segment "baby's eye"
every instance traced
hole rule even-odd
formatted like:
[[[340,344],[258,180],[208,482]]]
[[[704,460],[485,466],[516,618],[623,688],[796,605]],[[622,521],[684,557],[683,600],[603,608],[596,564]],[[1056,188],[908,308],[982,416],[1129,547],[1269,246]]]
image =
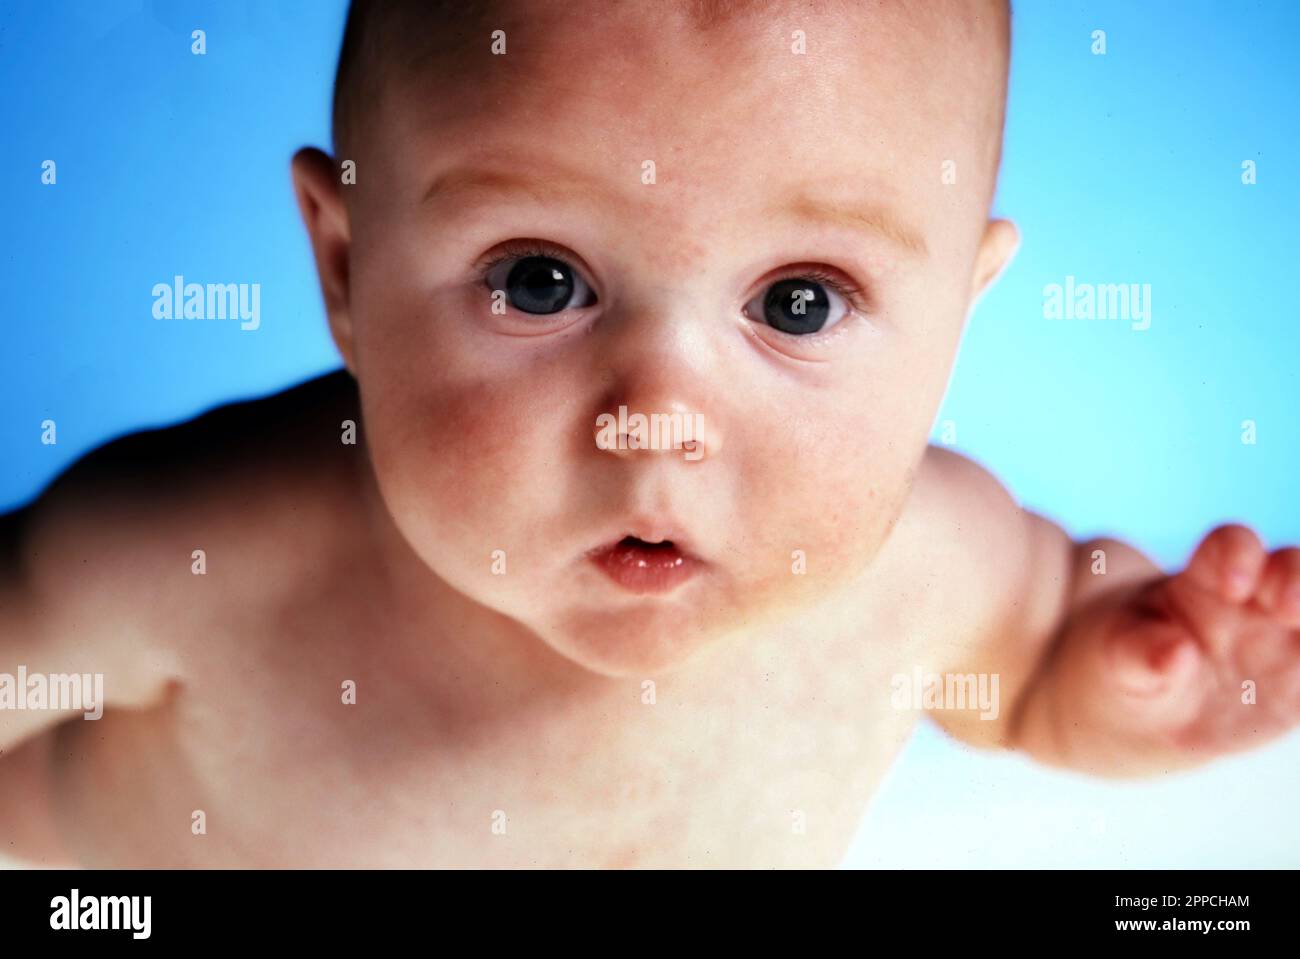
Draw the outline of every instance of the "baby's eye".
[[[835,325],[849,312],[847,304],[830,283],[808,277],[792,277],[775,281],[761,294],[745,305],[744,313],[751,318],[760,318],[775,329],[788,334],[803,335],[815,333]]]
[[[595,295],[583,278],[565,262],[550,255],[532,254],[505,258],[492,266],[484,276],[490,290],[503,290],[511,305],[522,312],[533,314],[553,314],[567,309],[589,306],[596,302]]]

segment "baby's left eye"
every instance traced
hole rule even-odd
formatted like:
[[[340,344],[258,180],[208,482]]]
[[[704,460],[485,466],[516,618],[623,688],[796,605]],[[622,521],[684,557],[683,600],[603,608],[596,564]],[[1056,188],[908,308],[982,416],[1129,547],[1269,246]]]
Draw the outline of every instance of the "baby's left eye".
[[[848,305],[830,283],[808,277],[791,277],[771,283],[765,291],[745,305],[744,313],[752,319],[759,319],[781,332],[794,335],[812,334],[835,325],[849,313]]]

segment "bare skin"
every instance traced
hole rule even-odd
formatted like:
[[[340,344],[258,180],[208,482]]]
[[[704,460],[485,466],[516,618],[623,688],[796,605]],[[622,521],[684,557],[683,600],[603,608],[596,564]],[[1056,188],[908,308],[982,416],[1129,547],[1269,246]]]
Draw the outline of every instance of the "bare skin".
[[[1041,602],[1018,612],[1030,634],[1041,634],[1066,606],[1094,604],[1093,580],[1122,595],[1150,573],[1138,556],[1108,542],[1109,573],[1072,578],[1056,528],[1014,508],[984,472],[948,452],[930,450],[879,562],[845,599],[720,650],[697,668],[656,676],[656,703],[643,703],[641,680],[598,677],[555,656],[535,665],[542,681],[504,697],[499,676],[476,671],[455,630],[460,605],[450,591],[414,596],[400,586],[409,576],[435,588],[424,567],[384,521],[363,449],[334,443],[341,420],[358,415],[350,377],[337,375],[129,443],[117,461],[111,446],[79,467],[25,519],[23,601],[44,625],[39,643],[11,644],[5,658],[40,669],[42,649],[61,670],[104,670],[111,702],[102,721],[72,718],[6,746],[0,816],[10,855],[38,865],[515,866],[832,865],[843,855],[872,792],[918,714],[891,708],[890,677],[913,668],[998,671],[1009,696],[1064,683],[1061,699],[1081,716],[1116,712],[1061,749],[1047,707],[1024,695],[1025,708],[988,723],[969,714],[947,724],[954,733],[978,744],[1031,748],[1038,757],[1112,775],[1169,769],[1268,738],[1264,727],[1232,743],[1230,695],[1159,731],[1169,751],[1150,735],[1186,689],[1129,700],[1123,674],[1100,657],[1107,642],[1145,643],[1180,620],[1163,618],[1129,639],[1087,626],[1056,641],[1069,671],[1053,666],[1035,681],[1043,646],[955,644],[965,625],[1013,610],[997,600],[954,610],[954,595],[933,587],[932,542],[945,539],[1018,555]],[[1157,581],[1165,594],[1189,593],[1216,618],[1242,615],[1238,606],[1196,586],[1228,558],[1249,558],[1249,535],[1232,529],[1211,537],[1186,575]],[[183,560],[195,543],[207,543],[209,573],[194,577]],[[1283,586],[1272,561],[1249,609]],[[1271,618],[1255,612],[1251,643],[1268,644]],[[167,516],[145,540],[131,532],[162,508]],[[146,461],[164,465],[142,482],[122,466]],[[972,526],[972,501],[1006,514]],[[258,449],[261,437],[297,436],[295,446]],[[341,705],[342,680],[358,683],[358,705]],[[258,571],[276,571],[278,591],[256,588]],[[207,835],[191,834],[191,813],[206,812]],[[112,563],[78,564],[78,554],[114,556]],[[505,836],[490,829],[496,809],[507,816]],[[1102,603],[1110,616],[1129,615],[1126,602]],[[1153,683],[1178,683],[1178,675],[1153,669]],[[1209,671],[1209,659],[1179,666]],[[219,461],[241,466],[204,472]]]
[[[889,675],[909,667],[918,651],[894,639],[943,613],[909,588],[906,550],[882,560],[848,616],[839,604],[806,612],[784,628],[746,637],[696,669],[656,676],[656,704],[643,703],[641,680],[598,677],[551,654],[534,664],[538,682],[505,695],[499,675],[477,671],[454,630],[454,596],[400,591],[408,577],[433,585],[417,556],[382,551],[400,541],[382,519],[362,449],[333,443],[353,392],[346,376],[243,407],[217,429],[198,422],[135,444],[159,450],[168,467],[116,503],[104,495],[113,467],[87,462],[30,519],[33,560],[63,554],[25,595],[41,597],[40,620],[62,627],[57,662],[104,668],[111,704],[100,722],[69,719],[3,759],[57,798],[48,807],[6,790],[0,821],[22,841],[9,852],[44,864],[127,865],[748,865],[833,863],[843,852],[873,787],[915,718],[889,706]],[[99,501],[97,528],[116,562],[78,569],[58,527],[66,522],[92,556],[99,546],[59,503],[86,502]],[[315,451],[242,455],[269,419]],[[130,539],[130,529],[164,498],[169,518],[149,544]],[[118,677],[149,675],[148,661],[166,663],[124,703],[112,702]],[[173,608],[145,609],[131,594],[144,583],[165,586]],[[57,597],[120,596],[115,604],[97,601],[88,624]],[[244,464],[186,484],[187,465],[212,460]],[[192,543],[207,543],[208,573],[195,577],[176,556],[188,557]],[[120,621],[153,638],[156,657],[107,626]],[[924,508],[899,520],[899,545],[915,523],[938,514]],[[254,587],[258,571],[274,570],[281,588],[272,593]],[[358,682],[358,705],[340,704],[342,680]],[[916,484],[918,502],[943,481],[927,472]],[[207,812],[207,836],[190,834],[193,809]],[[305,415],[293,395],[307,391],[323,408]],[[509,817],[505,837],[489,829],[497,808]],[[795,810],[810,822],[805,836],[790,830]],[[40,659],[26,649],[15,657],[37,669]]]
[[[789,60],[785,21],[740,18],[700,40],[627,7],[555,4],[541,34],[510,4],[492,14],[518,43],[504,60],[466,51],[457,67],[477,79],[451,98],[437,76],[392,86],[356,151],[357,185],[341,187],[335,160],[310,149],[294,159],[295,188],[315,253],[332,333],[349,371],[279,396],[102,450],[6,525],[0,587],[0,671],[103,672],[109,703],[103,721],[0,711],[0,835],[11,854],[45,865],[831,865],[840,860],[870,795],[918,714],[894,707],[891,677],[912,671],[998,674],[1000,712],[935,714],[961,740],[1103,775],[1157,774],[1265,742],[1293,727],[1300,709],[1300,550],[1267,551],[1244,527],[1211,533],[1182,574],[1168,578],[1123,543],[1074,543],[1053,523],[1023,511],[986,471],[926,442],[968,310],[1015,250],[1014,226],[987,218],[993,158],[981,145],[994,73],[959,17],[912,24],[913,6],[884,5],[859,36],[835,13],[799,12],[812,39],[806,59]],[[548,318],[496,312],[476,263],[514,238],[542,239],[586,278],[597,298]],[[666,596],[627,597],[582,559],[615,529],[648,518],[681,527],[705,572]],[[780,334],[744,308],[766,285],[813,264],[868,292],[832,328],[811,338]],[[617,408],[702,412],[704,459],[596,449],[591,436],[597,414]],[[962,172],[951,189],[934,172],[951,155]],[[769,207],[806,193],[794,219]],[[347,419],[360,424],[360,445],[339,443]],[[488,557],[499,547],[511,571],[495,576]],[[207,573],[191,573],[192,550],[206,550]],[[1258,704],[1241,702],[1245,680],[1258,684]]]

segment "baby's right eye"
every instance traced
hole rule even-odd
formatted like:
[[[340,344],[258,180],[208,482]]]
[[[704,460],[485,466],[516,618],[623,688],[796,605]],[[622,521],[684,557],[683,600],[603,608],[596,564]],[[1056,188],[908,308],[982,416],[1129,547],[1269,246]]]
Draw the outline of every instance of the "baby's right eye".
[[[516,251],[507,253],[489,266],[485,274],[485,282],[490,290],[504,292],[510,305],[522,312],[537,315],[553,314],[568,309],[590,306],[596,302],[595,294],[579,273],[562,260],[543,251],[520,253]]]

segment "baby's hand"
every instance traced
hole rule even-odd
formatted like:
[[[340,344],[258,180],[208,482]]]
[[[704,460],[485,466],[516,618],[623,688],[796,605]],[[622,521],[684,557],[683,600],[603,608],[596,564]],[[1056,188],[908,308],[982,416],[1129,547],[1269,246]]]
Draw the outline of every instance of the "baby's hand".
[[[1199,764],[1215,757],[1266,743],[1300,723],[1300,548],[1287,548],[1268,553],[1254,533],[1243,526],[1224,526],[1205,537],[1182,573],[1099,594],[1066,626],[1052,659],[1028,696],[1018,725],[1020,745],[1044,759],[1095,773],[1118,775],[1155,774]]]

